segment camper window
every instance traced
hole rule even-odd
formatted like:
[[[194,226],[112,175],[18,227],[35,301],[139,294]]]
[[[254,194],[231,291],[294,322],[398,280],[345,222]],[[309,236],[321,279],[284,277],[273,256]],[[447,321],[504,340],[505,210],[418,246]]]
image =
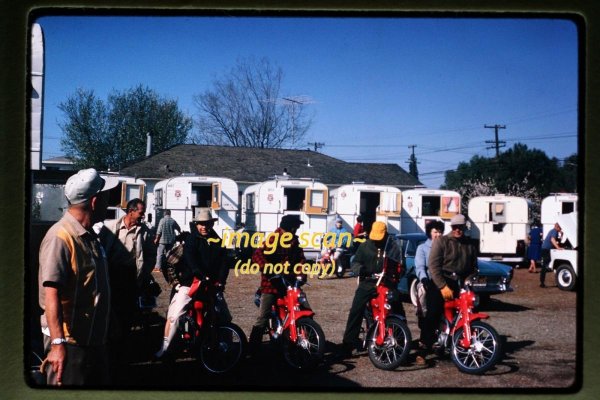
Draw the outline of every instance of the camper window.
[[[440,208],[441,200],[440,196],[422,196],[422,216],[440,216]]]
[[[305,197],[305,190],[296,188],[285,188],[284,193],[286,208],[287,211],[301,211],[303,208]]]
[[[324,195],[323,191],[312,190],[310,196],[310,207],[318,207],[323,208],[324,206]]]
[[[163,190],[161,189],[159,189],[155,191],[155,206],[158,207],[162,207],[163,203]]]
[[[246,195],[246,209],[249,210],[253,210],[254,208],[255,193],[249,193],[247,194]]]
[[[498,203],[494,202],[489,204],[489,221],[498,223],[502,223],[506,222],[505,208],[505,203]]]
[[[562,202],[561,205],[561,214],[567,214],[575,211],[575,203],[573,202]]]

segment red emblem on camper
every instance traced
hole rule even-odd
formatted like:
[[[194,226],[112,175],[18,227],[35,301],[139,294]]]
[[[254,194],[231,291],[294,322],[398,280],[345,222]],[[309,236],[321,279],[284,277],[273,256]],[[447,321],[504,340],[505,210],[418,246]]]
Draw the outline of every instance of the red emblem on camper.
[[[176,198],[182,197],[181,196],[181,190],[175,190],[175,193],[174,194]]]
[[[273,193],[272,195],[271,193],[267,195],[267,200],[270,202],[272,202],[274,199]]]
[[[345,191],[342,191],[340,195],[342,198],[345,198],[347,195]]]

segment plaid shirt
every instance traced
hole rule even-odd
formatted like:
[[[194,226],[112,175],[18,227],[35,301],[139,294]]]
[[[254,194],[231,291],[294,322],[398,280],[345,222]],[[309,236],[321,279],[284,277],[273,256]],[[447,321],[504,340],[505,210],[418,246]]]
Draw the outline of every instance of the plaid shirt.
[[[169,215],[165,215],[159,223],[157,230],[157,236],[160,235],[159,244],[173,244],[176,240],[176,235],[174,231],[181,232],[181,229],[176,221]]]
[[[264,245],[256,250],[253,254],[251,262],[256,263],[260,266],[261,274],[261,280],[260,289],[262,293],[269,294],[278,294],[278,290],[269,279],[275,274],[269,273],[270,274],[265,273],[265,264],[269,263],[274,265],[278,263],[284,264],[285,262],[289,262],[288,272],[290,277],[302,276],[302,274],[294,274],[294,266],[299,263],[302,264],[306,262],[302,248],[300,248],[298,238],[295,234],[288,249],[277,243],[276,249],[273,254],[265,254],[265,249]],[[279,234],[279,239],[285,231],[278,227],[274,232]]]

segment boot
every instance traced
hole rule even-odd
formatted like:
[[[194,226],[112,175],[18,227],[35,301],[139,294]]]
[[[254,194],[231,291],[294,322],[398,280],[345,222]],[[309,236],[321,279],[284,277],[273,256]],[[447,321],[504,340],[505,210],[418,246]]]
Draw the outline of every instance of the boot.
[[[264,328],[255,326],[253,326],[249,339],[248,344],[249,357],[255,357],[262,342],[262,338],[264,333]]]

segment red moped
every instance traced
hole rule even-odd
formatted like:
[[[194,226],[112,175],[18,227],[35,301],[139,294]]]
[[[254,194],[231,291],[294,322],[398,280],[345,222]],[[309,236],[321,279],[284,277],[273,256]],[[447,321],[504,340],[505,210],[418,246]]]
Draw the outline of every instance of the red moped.
[[[234,369],[242,359],[247,348],[247,339],[242,329],[234,323],[218,321],[218,312],[223,300],[223,293],[211,280],[201,280],[194,278],[188,294],[192,299],[188,305],[186,313],[180,317],[178,335],[179,339],[176,343],[182,347],[181,351],[198,358],[206,370],[213,373],[224,373]]]
[[[381,283],[385,273],[374,275],[372,279],[376,279],[376,296],[368,302],[365,312],[364,324],[366,324],[363,329],[366,333],[363,345],[368,351],[369,358],[375,367],[385,370],[393,370],[406,361],[410,351],[412,339],[411,333],[406,322],[406,318],[402,315],[392,313],[392,309],[393,297],[398,294]]]
[[[501,341],[497,332],[491,325],[481,320],[489,318],[487,314],[474,311],[476,296],[467,283],[460,291],[459,297],[445,302],[444,312],[438,333],[438,341],[433,345],[439,355],[450,353],[451,359],[460,371],[469,374],[482,374],[494,366],[499,360],[501,352]]]
[[[284,288],[285,294],[277,299],[277,303],[272,308],[272,314],[269,324],[268,333],[272,342],[281,343],[284,357],[287,363],[295,369],[304,370],[316,367],[323,358],[325,347],[325,336],[321,327],[312,317],[316,314],[309,307],[306,296],[301,287],[306,282],[301,276],[292,282],[282,275],[276,275],[270,280],[276,280],[279,287]]]

